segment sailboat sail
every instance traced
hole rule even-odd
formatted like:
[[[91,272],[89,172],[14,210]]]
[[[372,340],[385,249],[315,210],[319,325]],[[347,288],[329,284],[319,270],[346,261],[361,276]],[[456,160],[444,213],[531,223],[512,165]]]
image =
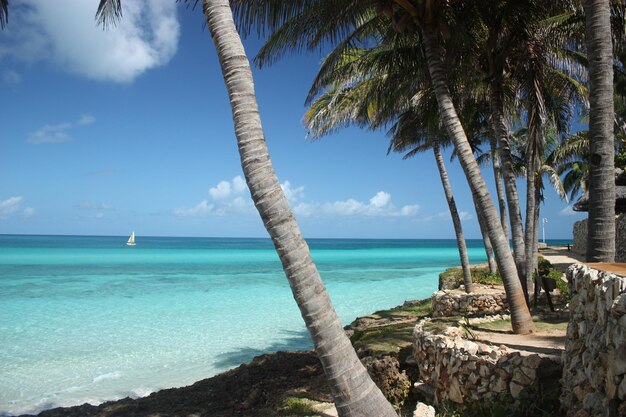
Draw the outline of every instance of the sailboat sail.
[[[131,246],[135,246],[136,245],[135,240],[135,232],[133,231],[130,236],[127,242],[127,245]]]

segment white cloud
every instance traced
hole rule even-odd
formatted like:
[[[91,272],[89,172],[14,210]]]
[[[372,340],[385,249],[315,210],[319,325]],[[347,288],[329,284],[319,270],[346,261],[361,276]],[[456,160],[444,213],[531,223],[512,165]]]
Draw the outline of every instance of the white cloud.
[[[240,176],[237,176],[232,179],[231,184],[233,191],[238,194],[244,193],[247,189],[247,185],[244,179]]]
[[[296,187],[294,188],[288,180],[280,185],[288,201],[293,204],[304,197],[304,186]]]
[[[183,217],[193,217],[204,216],[212,214],[214,210],[214,205],[209,203],[207,200],[204,200],[194,207],[190,208],[178,208],[173,211],[176,216]]]
[[[74,139],[68,132],[78,126],[82,126],[91,124],[95,122],[95,117],[88,115],[82,115],[78,121],[74,123],[65,122],[53,125],[46,124],[41,128],[34,132],[28,137],[27,142],[31,144],[60,143],[70,141]]]
[[[11,197],[5,200],[0,200],[0,219],[6,219],[21,212],[24,217],[27,218],[33,216],[35,212],[35,209],[31,207],[22,208],[23,199],[20,195],[15,197]]]
[[[407,205],[397,208],[391,203],[391,195],[385,191],[380,191],[370,199],[368,203],[361,202],[352,198],[345,200],[322,203],[300,203],[294,207],[294,211],[298,216],[305,217],[360,216],[365,217],[414,217],[419,211],[419,205]]]
[[[574,211],[571,205],[568,205],[559,211],[559,215],[568,217],[577,215],[578,213]]]
[[[383,191],[379,191],[375,196],[370,199],[370,204],[371,206],[381,208],[385,206],[390,202],[391,196],[390,194]]]
[[[231,195],[231,186],[230,182],[226,181],[221,181],[216,186],[209,189],[209,193],[212,198],[218,200],[229,198]]]
[[[81,210],[111,210],[112,208],[109,204],[103,203],[94,203],[86,201],[85,202],[81,202],[78,206]]]
[[[52,1],[30,0],[18,0],[11,4],[11,20],[0,44],[0,59],[6,56],[19,61],[30,63],[45,61],[51,62],[65,71],[96,80],[122,82],[130,82],[145,71],[168,63],[176,52],[180,31],[175,2],[162,0],[136,0],[123,2],[123,16],[116,26],[104,30],[96,25],[94,17],[98,4],[98,0],[58,0]]]
[[[18,73],[16,71],[10,70],[5,70],[2,74],[2,79],[4,83],[9,84],[18,84],[22,81],[22,76]]]
[[[366,202],[362,202],[352,198],[344,200],[323,203],[302,201],[304,197],[304,186],[294,186],[287,180],[280,185],[286,197],[292,205],[295,214],[302,217],[322,217],[345,216],[380,217],[415,217],[419,212],[419,205],[406,205],[398,208],[391,203],[391,194],[381,190]],[[247,189],[245,182],[240,175],[229,181],[223,180],[209,190],[210,199],[202,201],[192,208],[178,208],[173,210],[174,215],[181,217],[216,216],[224,216],[232,214],[255,214],[254,206]]]
[[[421,218],[416,220],[420,222],[429,222],[435,220],[442,220],[451,221],[451,215],[449,210],[445,210],[435,214]],[[461,221],[471,220],[473,217],[471,213],[466,211],[459,211],[458,213]]]

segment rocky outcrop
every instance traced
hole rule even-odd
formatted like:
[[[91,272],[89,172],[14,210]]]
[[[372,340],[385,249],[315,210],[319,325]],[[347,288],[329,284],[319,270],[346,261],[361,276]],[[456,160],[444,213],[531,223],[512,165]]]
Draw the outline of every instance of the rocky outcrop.
[[[424,319],[417,324],[414,331],[414,357],[418,364],[422,381],[434,385],[435,402],[450,401],[458,404],[507,397],[512,400],[519,398],[525,390],[541,389],[543,385],[556,381],[561,376],[561,365],[557,357],[537,354],[523,354],[517,351],[512,351],[504,346],[496,346],[470,340],[463,337],[463,329],[459,327],[448,327],[444,332],[428,330],[431,319]]]
[[[408,394],[411,387],[411,383],[408,377],[404,371],[400,369],[400,364],[397,358],[389,356],[378,358],[368,356],[361,360],[367,369],[370,376],[375,383],[381,390],[385,396],[392,404],[397,405],[402,404]]]
[[[564,408],[569,410],[568,415],[619,416],[626,416],[626,279],[607,272],[601,272],[582,265],[574,265],[566,271],[571,294],[570,307],[570,319],[568,327],[566,348],[563,356],[564,366],[561,402]]]

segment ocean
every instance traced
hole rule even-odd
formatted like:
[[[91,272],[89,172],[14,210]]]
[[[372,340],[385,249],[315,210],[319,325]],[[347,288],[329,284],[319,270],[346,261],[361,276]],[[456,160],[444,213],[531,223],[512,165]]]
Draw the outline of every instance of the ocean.
[[[248,361],[257,355],[271,351],[308,349],[312,346],[270,239],[137,237],[137,247],[125,246],[127,237],[0,235],[0,416],[37,412],[45,409],[145,395],[160,389],[188,385]],[[311,239],[308,244],[342,322],[347,325],[358,316],[401,304],[406,300],[427,298],[437,287],[437,276],[444,268],[459,264],[455,240],[377,240]],[[476,263],[485,261],[482,242],[469,240],[469,261]]]

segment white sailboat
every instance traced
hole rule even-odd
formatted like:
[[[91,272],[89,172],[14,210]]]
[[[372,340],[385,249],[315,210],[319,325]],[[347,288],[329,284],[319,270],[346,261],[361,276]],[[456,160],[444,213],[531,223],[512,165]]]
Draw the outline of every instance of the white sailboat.
[[[136,245],[135,240],[135,233],[133,230],[126,244],[129,246],[134,246]]]

